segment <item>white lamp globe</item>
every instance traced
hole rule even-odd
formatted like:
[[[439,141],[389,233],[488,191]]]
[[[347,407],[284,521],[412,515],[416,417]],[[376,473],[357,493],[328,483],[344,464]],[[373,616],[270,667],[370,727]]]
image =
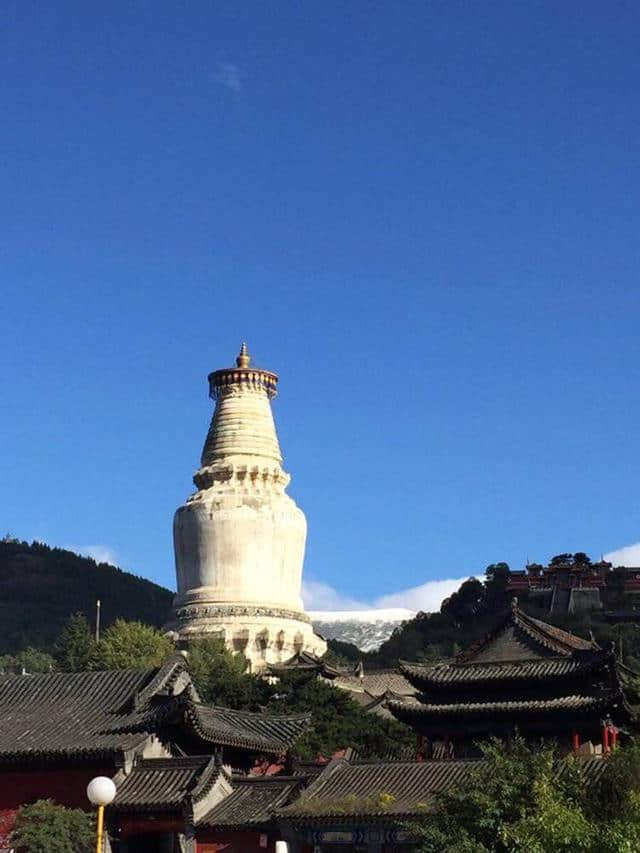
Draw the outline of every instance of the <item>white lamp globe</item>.
[[[92,778],[87,787],[87,797],[92,804],[98,806],[106,806],[113,802],[116,794],[116,787],[114,783],[110,778],[103,776]]]

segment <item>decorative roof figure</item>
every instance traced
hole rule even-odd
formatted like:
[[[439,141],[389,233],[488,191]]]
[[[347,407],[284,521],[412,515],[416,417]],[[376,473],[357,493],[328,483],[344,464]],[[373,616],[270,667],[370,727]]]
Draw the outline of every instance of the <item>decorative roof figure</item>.
[[[302,650],[320,656],[326,651],[326,642],[315,634],[303,609],[300,592],[306,535],[306,520],[303,512],[285,492],[291,477],[282,469],[282,457],[270,403],[276,395],[278,375],[253,365],[247,345],[243,342],[235,366],[213,371],[209,376],[209,392],[216,405],[194,480],[197,490],[175,514],[174,539],[178,591],[171,623],[167,627],[183,640],[193,636],[220,636],[232,650],[244,652],[255,671],[288,659]]]

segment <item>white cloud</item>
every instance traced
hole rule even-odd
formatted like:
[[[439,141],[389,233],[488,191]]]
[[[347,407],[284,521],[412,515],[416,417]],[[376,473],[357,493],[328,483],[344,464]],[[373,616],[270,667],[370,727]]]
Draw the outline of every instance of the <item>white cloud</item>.
[[[381,596],[372,602],[362,602],[341,594],[333,587],[323,582],[312,580],[303,580],[302,595],[306,610],[314,611],[319,610],[355,610],[405,608],[416,611],[434,612],[438,610],[442,601],[454,592],[467,577],[462,578],[428,581],[421,585]]]
[[[233,63],[219,62],[216,71],[214,74],[214,79],[233,92],[239,92],[242,87],[241,73],[239,67]]]
[[[302,596],[306,610],[353,610],[368,609],[370,605],[342,595],[334,588],[328,584],[319,581],[311,580],[303,580],[302,585]]]
[[[604,559],[614,565],[632,567],[636,567],[640,566],[640,542],[625,546],[608,553],[604,554]]]
[[[379,597],[374,603],[374,607],[380,608],[403,607],[418,611],[431,612],[438,611],[443,600],[455,592],[468,577],[428,581],[421,585]]]
[[[92,558],[98,563],[108,563],[115,566],[119,566],[118,557],[115,551],[104,545],[96,544],[94,545],[65,545],[65,549],[72,551],[78,554]]]

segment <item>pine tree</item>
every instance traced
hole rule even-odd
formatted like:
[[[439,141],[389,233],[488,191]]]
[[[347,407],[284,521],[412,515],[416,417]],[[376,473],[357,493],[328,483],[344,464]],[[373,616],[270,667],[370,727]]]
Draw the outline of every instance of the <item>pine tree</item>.
[[[56,646],[56,652],[60,668],[66,672],[83,671],[87,669],[93,652],[95,643],[88,623],[84,614],[77,612],[70,617],[65,626]]]
[[[267,702],[274,691],[265,680],[246,672],[247,661],[241,653],[235,655],[225,647],[224,641],[216,638],[201,638],[189,643],[187,661],[194,682],[202,701],[231,708],[255,711]]]

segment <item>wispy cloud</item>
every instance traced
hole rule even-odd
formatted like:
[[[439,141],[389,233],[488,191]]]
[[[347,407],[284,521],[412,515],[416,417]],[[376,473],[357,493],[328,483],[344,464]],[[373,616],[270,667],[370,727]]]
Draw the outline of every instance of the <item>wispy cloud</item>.
[[[230,90],[237,93],[242,89],[242,77],[240,69],[235,63],[219,62],[214,75],[215,80]]]
[[[303,580],[302,587],[302,596],[306,610],[355,610],[368,609],[371,605],[346,596],[341,595],[335,588],[321,581],[309,580]]]
[[[614,565],[632,567],[636,567],[640,566],[640,541],[620,548],[611,552],[604,554],[604,559]]]
[[[374,606],[380,608],[403,607],[415,610],[421,610],[425,612],[433,612],[439,610],[442,601],[453,593],[468,577],[428,581],[421,585],[382,596],[375,601]]]
[[[65,548],[78,554],[92,558],[98,563],[108,563],[115,566],[119,565],[117,552],[105,545],[97,544],[92,545],[64,545]]]
[[[359,601],[348,596],[344,596],[333,587],[321,581],[305,580],[302,586],[302,595],[306,610],[357,610],[399,608],[405,608],[416,611],[434,612],[438,610],[442,601],[454,592],[467,577],[429,581],[421,585],[402,590],[379,597],[372,602]]]

